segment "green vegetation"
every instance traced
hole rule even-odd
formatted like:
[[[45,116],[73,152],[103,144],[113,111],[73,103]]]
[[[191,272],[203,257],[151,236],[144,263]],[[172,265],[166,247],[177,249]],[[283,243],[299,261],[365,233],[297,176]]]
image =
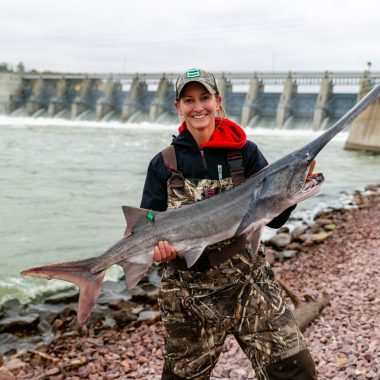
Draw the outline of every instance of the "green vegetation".
[[[16,70],[9,64],[5,62],[1,62],[3,63],[0,63],[0,72],[21,72],[21,73],[25,71],[25,67],[23,63],[24,62],[19,62],[16,67]]]

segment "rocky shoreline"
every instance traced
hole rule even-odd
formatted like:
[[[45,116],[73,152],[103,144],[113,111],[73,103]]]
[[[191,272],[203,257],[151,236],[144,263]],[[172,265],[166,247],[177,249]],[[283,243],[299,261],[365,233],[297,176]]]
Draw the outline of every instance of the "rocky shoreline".
[[[331,304],[305,332],[321,379],[380,379],[379,319],[380,307],[379,285],[380,243],[380,229],[377,225],[380,218],[380,185],[366,187],[366,191],[355,193],[348,207],[328,209],[316,215],[313,225],[299,225],[291,230],[283,228],[266,242],[266,255],[274,268],[277,278],[291,286],[300,295],[308,294],[316,298],[325,290],[330,294]],[[115,282],[106,282],[90,320],[83,327],[76,323],[76,304],[79,293],[75,290],[49,297],[37,303],[22,305],[16,300],[7,300],[0,313],[0,380],[23,379],[159,379],[162,366],[163,337],[157,303],[157,289],[159,266],[131,292],[127,292],[123,281]],[[227,339],[221,358],[213,372],[212,379],[254,379],[254,373],[249,363],[234,340]]]

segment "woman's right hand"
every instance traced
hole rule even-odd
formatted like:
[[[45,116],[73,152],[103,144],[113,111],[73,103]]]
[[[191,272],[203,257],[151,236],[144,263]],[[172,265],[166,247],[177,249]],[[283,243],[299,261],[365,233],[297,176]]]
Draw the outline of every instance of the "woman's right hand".
[[[159,241],[157,245],[154,248],[154,260],[158,262],[163,262],[172,260],[176,258],[176,252],[175,248],[168,243],[168,241]]]

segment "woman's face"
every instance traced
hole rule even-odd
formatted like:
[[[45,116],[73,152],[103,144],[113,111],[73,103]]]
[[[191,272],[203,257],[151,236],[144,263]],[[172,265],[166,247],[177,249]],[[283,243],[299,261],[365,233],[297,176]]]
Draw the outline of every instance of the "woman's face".
[[[175,104],[180,116],[182,116],[186,122],[187,127],[190,132],[200,133],[203,130],[210,129],[214,130],[215,126],[215,120],[216,112],[220,109],[221,97],[210,94],[204,86],[198,82],[189,82],[184,88],[181,93],[181,97]]]

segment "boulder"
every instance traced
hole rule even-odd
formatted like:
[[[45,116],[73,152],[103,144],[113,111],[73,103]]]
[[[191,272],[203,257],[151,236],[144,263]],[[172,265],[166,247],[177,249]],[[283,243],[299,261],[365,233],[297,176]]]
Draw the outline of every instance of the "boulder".
[[[143,290],[144,288],[146,300],[149,303],[153,304],[157,302],[158,292],[159,292],[157,286],[155,286],[151,284],[145,284],[147,285],[142,285]]]
[[[322,227],[325,225],[333,223],[331,219],[323,218],[318,218],[320,219],[316,219],[315,222],[316,225]]]
[[[17,348],[20,344],[21,343],[21,339],[14,335],[9,333],[2,333],[4,334],[0,334],[0,354],[4,355],[8,354],[12,354],[17,352]]]
[[[301,244],[298,242],[294,242],[294,241],[288,245],[287,248],[287,249],[291,250],[295,250],[300,251],[302,248]]]
[[[288,233],[280,233],[275,235],[269,239],[268,244],[274,247],[279,250],[283,249],[284,248],[289,244],[291,243],[292,239],[291,235]]]
[[[306,229],[306,227],[302,226],[298,226],[294,228],[291,233],[292,239],[295,240],[299,239],[300,236],[305,233]]]
[[[322,231],[320,232],[312,235],[312,241],[317,244],[319,244],[323,242],[329,238],[331,236],[332,232],[326,232]]]
[[[50,324],[63,313],[63,309],[67,306],[63,304],[34,304],[29,306],[28,311],[30,313],[35,313],[39,315],[41,320],[45,320]]]
[[[22,316],[18,315],[18,316],[6,318],[0,320],[0,333],[7,332],[13,332],[34,329],[37,325],[40,319],[39,314],[28,314],[30,315]]]
[[[143,322],[149,323],[153,323],[159,320],[160,318],[160,312],[156,311],[148,310],[144,311],[142,311],[139,315],[137,320]]]
[[[298,251],[294,250],[285,250],[276,253],[278,259],[282,262],[283,260],[292,258],[296,256]]]
[[[59,293],[55,295],[49,297],[44,300],[44,303],[51,304],[66,304],[74,302],[77,302],[79,297],[79,291],[76,289],[72,290],[71,290],[61,293]]]
[[[323,226],[323,229],[328,232],[330,231],[334,231],[335,230],[337,226],[335,224],[331,223],[329,224],[327,224]]]
[[[125,309],[119,310],[112,313],[111,315],[112,317],[116,322],[119,327],[129,324],[129,323],[134,321],[137,320],[137,316],[133,313],[131,312],[129,308],[127,308]]]
[[[6,317],[14,317],[20,314],[24,307],[18,299],[13,298],[8,300],[4,302],[3,307],[3,316]]]
[[[108,292],[117,293],[121,293],[126,290],[126,285],[124,280],[114,281],[106,280],[108,281],[104,281],[101,291],[101,295],[104,293],[110,293]]]

